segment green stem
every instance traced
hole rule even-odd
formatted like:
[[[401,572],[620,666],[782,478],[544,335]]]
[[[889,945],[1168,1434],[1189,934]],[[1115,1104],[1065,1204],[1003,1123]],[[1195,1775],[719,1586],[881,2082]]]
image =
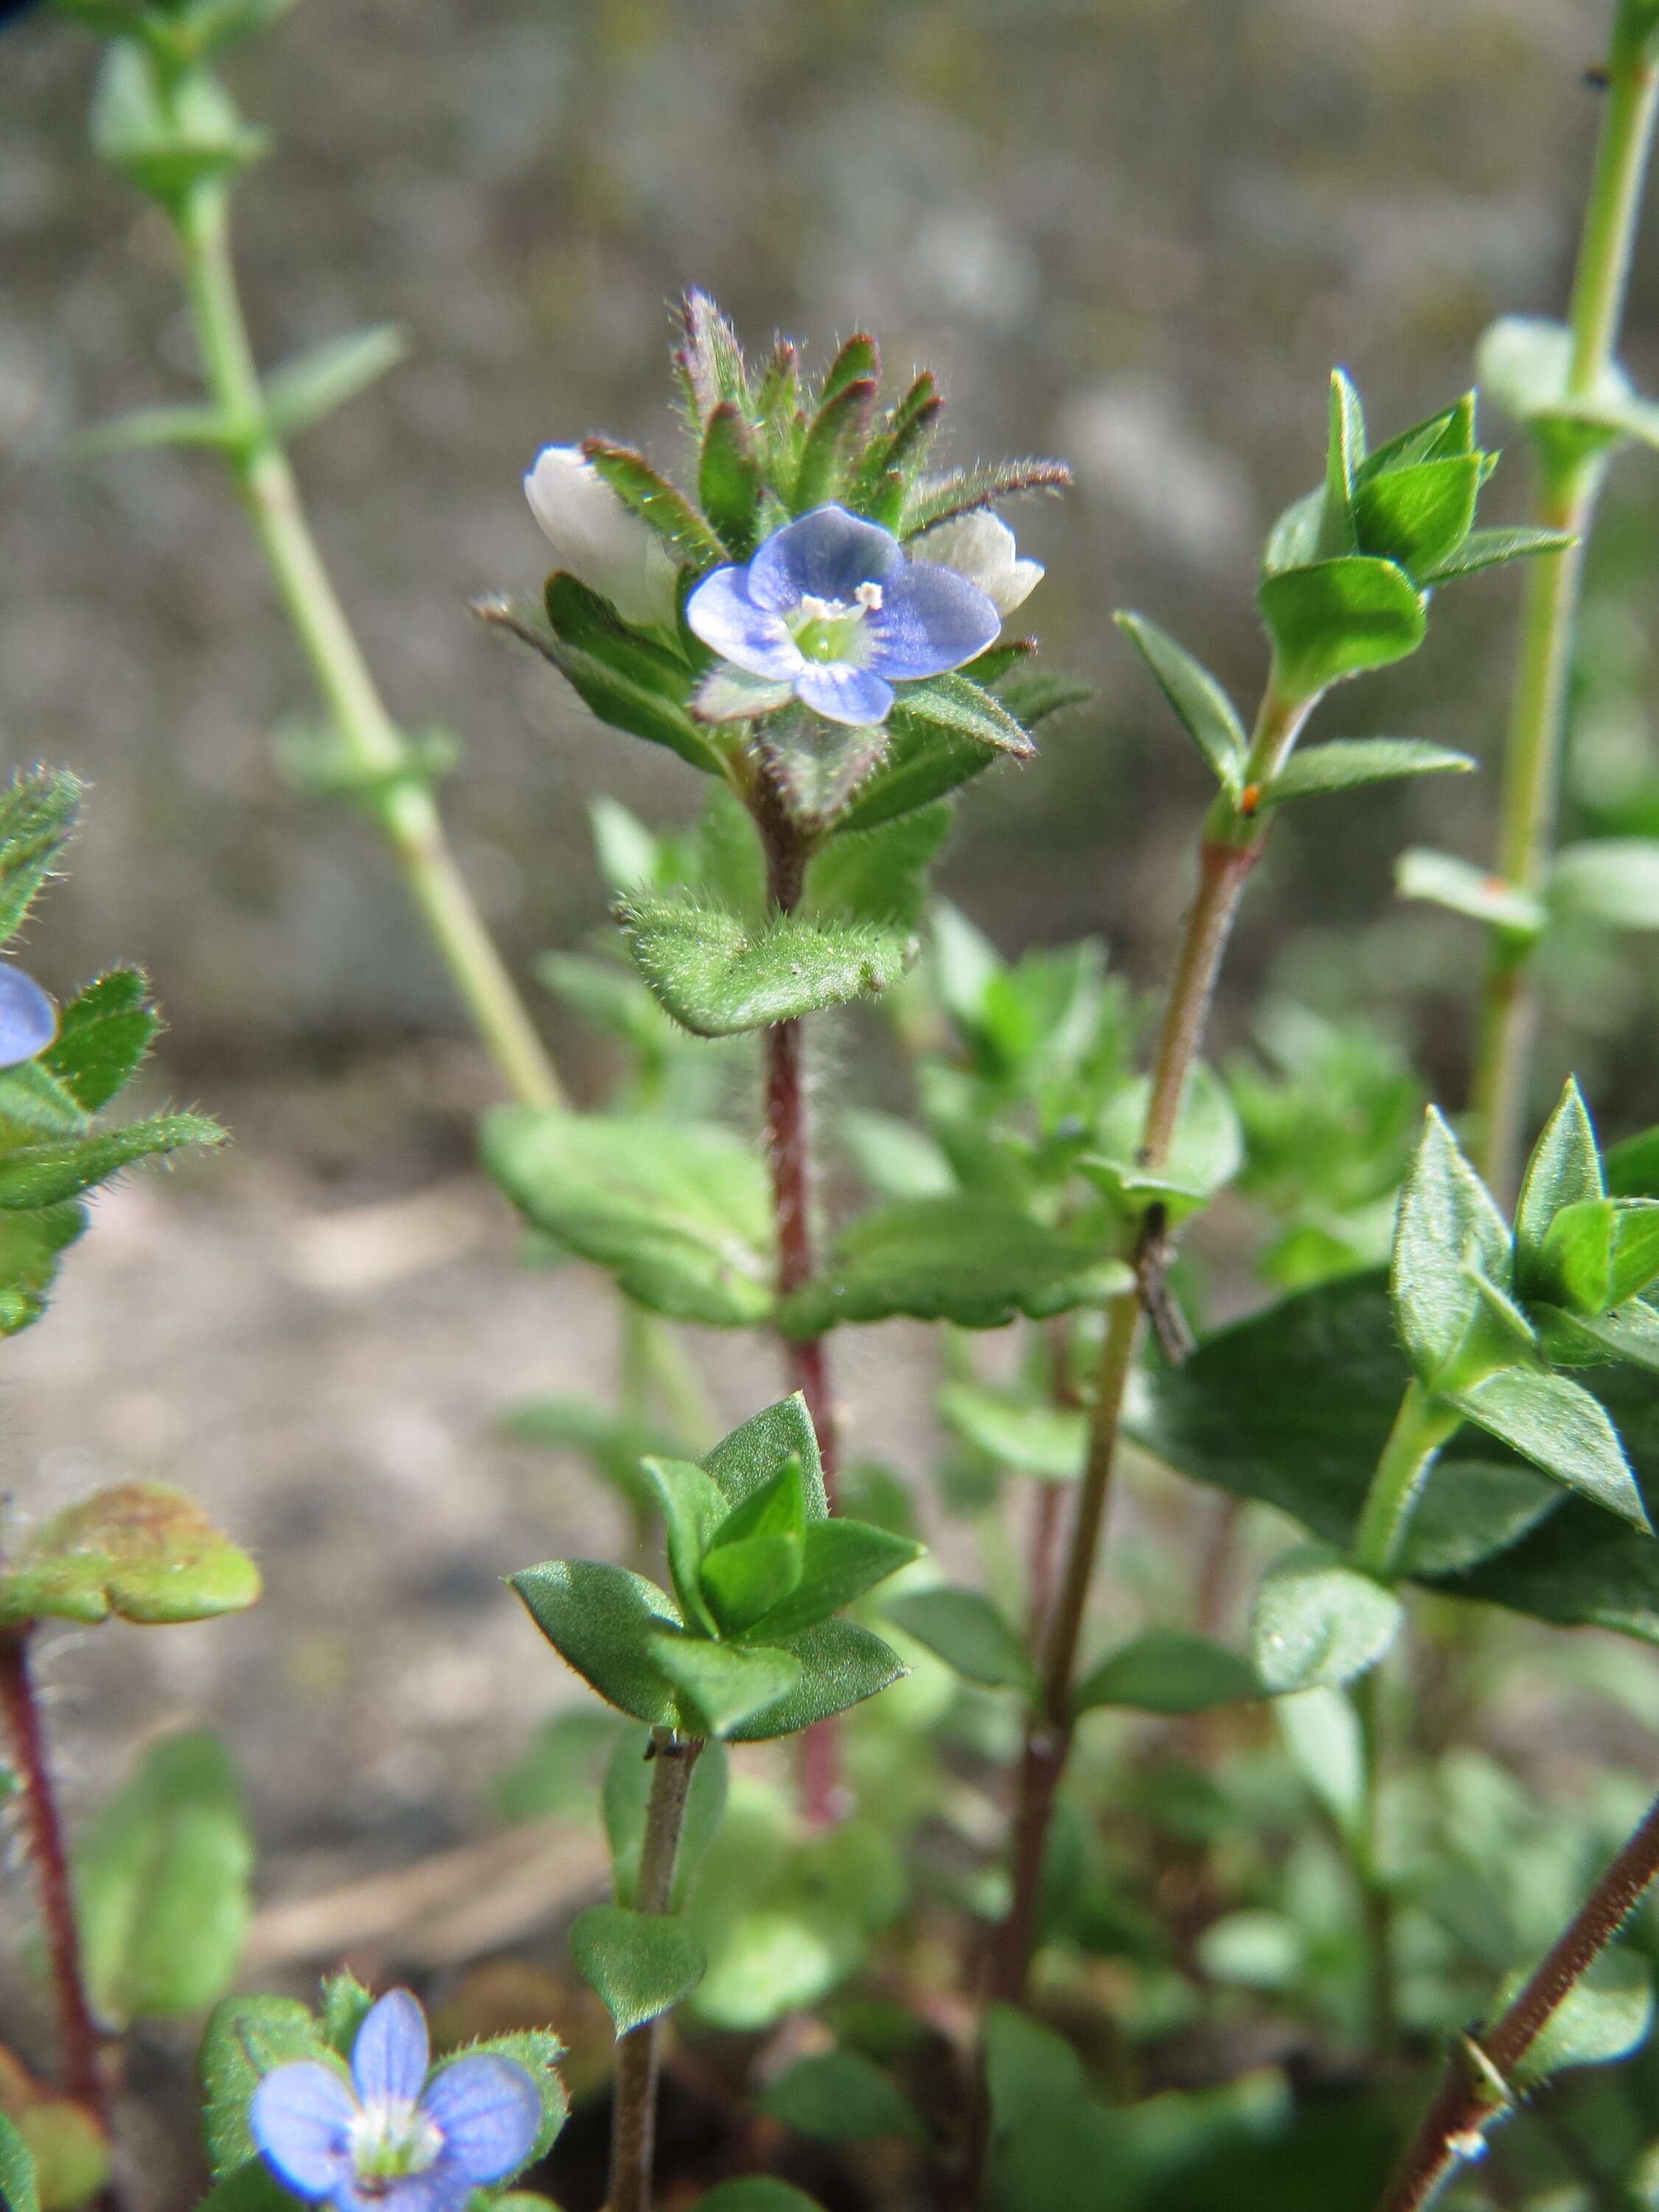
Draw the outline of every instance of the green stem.
[[[1605,451],[1563,460],[1540,454],[1535,513],[1540,524],[1574,533],[1572,548],[1532,561],[1523,603],[1504,772],[1495,871],[1507,882],[1535,895],[1544,885],[1553,845],[1565,730],[1567,684],[1583,578],[1584,547],[1606,467]],[[1609,52],[1605,107],[1571,295],[1569,396],[1579,399],[1593,396],[1614,360],[1654,125],[1659,73],[1640,42],[1626,35],[1621,9]],[[1538,1011],[1535,947],[1496,933],[1489,963],[1472,1095],[1478,1129],[1477,1163],[1500,1201],[1512,1194],[1525,1120]]]
[[[618,2040],[614,2093],[611,2179],[606,2212],[651,2212],[660,2021],[659,2017],[630,2031]],[[692,1773],[703,1746],[701,1740],[677,1738],[670,1729],[654,1730],[651,1752],[653,1771],[635,1905],[640,1913],[662,1916],[672,1910],[674,1876]]]
[[[413,899],[508,1092],[520,1103],[550,1108],[563,1103],[557,1076],[455,863],[429,787],[412,773],[404,743],[386,708],[312,536],[286,453],[269,425],[261,385],[242,314],[230,248],[226,190],[217,183],[198,188],[186,201],[177,224],[186,289],[209,388],[236,441],[227,451],[249,519],[334,723],[348,764],[364,781],[364,800],[380,825]]]
[[[1365,1572],[1385,1580],[1395,1573],[1406,1530],[1442,1448],[1462,1422],[1461,1414],[1431,1399],[1414,1379],[1408,1383],[1370,1482],[1358,1522],[1352,1553],[1353,1564]]]
[[[1030,1718],[1017,1784],[1012,1831],[1011,1904],[991,1953],[990,1987],[994,1997],[1016,2002],[1023,1996],[1036,1930],[1043,1862],[1054,1796],[1069,1756],[1073,1686],[1114,1468],[1123,1404],[1133,1367],[1145,1291],[1138,1286],[1109,1302],[1086,1452],[1059,1593],[1050,1613],[1042,1656],[1040,1705]],[[1188,915],[1161,1025],[1138,1159],[1154,1173],[1166,1164],[1189,1074],[1200,1047],[1218,977],[1245,883],[1265,842],[1267,822],[1223,793],[1206,814],[1200,849],[1200,882]],[[1287,757],[1316,699],[1291,700],[1282,694],[1270,673],[1244,768],[1244,792],[1267,781]],[[1137,1231],[1133,1258],[1141,1248],[1145,1230]]]

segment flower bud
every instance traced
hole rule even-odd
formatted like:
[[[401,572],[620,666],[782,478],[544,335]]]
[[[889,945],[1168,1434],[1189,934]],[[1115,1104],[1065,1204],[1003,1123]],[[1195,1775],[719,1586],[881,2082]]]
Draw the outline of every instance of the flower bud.
[[[611,603],[627,623],[670,627],[676,620],[676,571],[665,547],[648,526],[629,508],[574,447],[550,446],[543,450],[524,482],[533,516],[553,548],[557,565]]]
[[[914,559],[950,568],[977,586],[1005,618],[1023,603],[1045,573],[1042,563],[1018,557],[1014,533],[1001,520],[986,509],[978,509],[943,524],[912,541],[908,549]]]

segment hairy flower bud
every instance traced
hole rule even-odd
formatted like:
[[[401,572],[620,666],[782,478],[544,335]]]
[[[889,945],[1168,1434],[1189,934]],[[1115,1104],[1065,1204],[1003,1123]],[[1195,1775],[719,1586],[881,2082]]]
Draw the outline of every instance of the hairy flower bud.
[[[550,446],[543,449],[524,482],[533,516],[553,548],[557,565],[611,603],[627,623],[669,627],[676,618],[675,568],[659,539],[600,477],[576,446]]]

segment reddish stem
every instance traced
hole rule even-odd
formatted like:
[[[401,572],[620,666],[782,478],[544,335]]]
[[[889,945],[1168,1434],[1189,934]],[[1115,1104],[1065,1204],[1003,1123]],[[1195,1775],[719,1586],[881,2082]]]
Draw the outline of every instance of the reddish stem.
[[[0,1631],[0,1707],[22,1786],[23,1808],[58,2008],[64,2083],[69,2094],[106,2122],[106,2094],[100,2055],[105,2040],[86,1994],[68,1859],[28,1660],[27,1626]]]

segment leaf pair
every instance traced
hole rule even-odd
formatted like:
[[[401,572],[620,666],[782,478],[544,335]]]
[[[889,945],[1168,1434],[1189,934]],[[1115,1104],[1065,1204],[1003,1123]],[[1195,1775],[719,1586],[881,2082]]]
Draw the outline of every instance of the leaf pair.
[[[876,1692],[902,1671],[891,1650],[867,1632],[835,1617],[846,1604],[917,1556],[919,1547],[867,1524],[828,1517],[816,1438],[799,1396],[769,1408],[732,1434],[702,1462],[657,1461],[648,1468],[664,1508],[673,1598],[643,1577],[593,1561],[550,1562],[513,1577],[514,1586],[554,1647],[608,1701],[646,1723],[696,1736],[759,1740],[794,1732]]]

